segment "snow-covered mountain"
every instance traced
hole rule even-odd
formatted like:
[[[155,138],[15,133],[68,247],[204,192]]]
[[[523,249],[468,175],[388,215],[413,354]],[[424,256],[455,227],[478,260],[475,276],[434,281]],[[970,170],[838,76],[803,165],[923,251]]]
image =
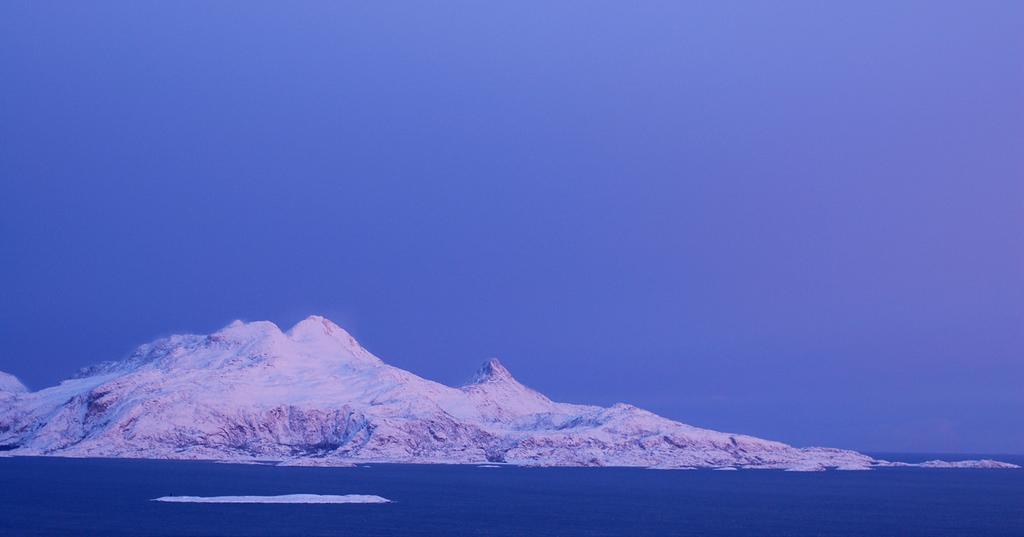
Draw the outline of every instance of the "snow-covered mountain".
[[[361,461],[463,463],[501,462],[528,465],[779,468],[796,470],[861,469],[890,464],[853,451],[825,448],[800,448],[748,436],[711,431],[675,422],[623,403],[608,408],[555,402],[518,382],[500,362],[491,359],[481,367],[471,383],[454,389],[389,365],[362,348],[346,331],[324,318],[313,315],[283,333],[273,322],[236,322],[211,335],[176,335],[141,346],[125,360],[94,365],[56,386],[30,393],[15,377],[0,373],[0,453],[8,455],[40,455],[265,461],[310,465],[344,465]]]

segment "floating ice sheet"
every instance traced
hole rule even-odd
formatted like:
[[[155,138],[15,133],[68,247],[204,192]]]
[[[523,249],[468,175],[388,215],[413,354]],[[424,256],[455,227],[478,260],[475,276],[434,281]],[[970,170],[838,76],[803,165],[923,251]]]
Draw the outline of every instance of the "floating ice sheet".
[[[153,501],[176,503],[233,503],[256,504],[337,504],[360,503],[389,503],[389,500],[380,496],[355,494],[343,495],[292,494],[287,495],[267,496],[214,496],[210,497],[190,496],[166,496],[153,499]]]

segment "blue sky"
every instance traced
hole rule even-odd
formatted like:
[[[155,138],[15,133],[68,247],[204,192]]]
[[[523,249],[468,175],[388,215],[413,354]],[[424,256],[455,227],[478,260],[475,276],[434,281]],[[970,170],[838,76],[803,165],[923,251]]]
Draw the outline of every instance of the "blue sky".
[[[689,423],[794,442],[872,450],[1024,453],[1024,37],[1020,2],[702,2],[574,2],[268,3],[191,2],[3,3],[0,16],[0,367],[41,388],[92,362],[122,357],[138,344],[175,331],[210,332],[236,318],[273,320],[284,327],[314,312],[331,317],[386,361],[443,382],[462,383],[485,358],[498,355],[522,381],[558,399],[605,404],[626,401]]]

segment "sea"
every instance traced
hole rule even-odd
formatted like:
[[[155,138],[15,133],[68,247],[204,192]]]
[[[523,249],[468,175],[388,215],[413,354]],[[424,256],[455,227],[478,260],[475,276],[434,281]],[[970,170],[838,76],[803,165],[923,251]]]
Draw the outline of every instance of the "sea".
[[[0,457],[0,535],[151,536],[427,536],[440,535],[507,536],[870,536],[875,537],[1024,536],[1024,470],[992,470],[900,468],[812,473],[774,471],[654,470],[626,468],[544,468],[374,464],[342,468],[315,468],[177,461]],[[389,498],[390,504],[208,504],[155,502],[154,497],[171,496],[277,495],[287,494],[370,494]],[[873,454],[885,458],[915,462],[937,456]],[[1024,457],[1002,456],[996,458],[1024,465]],[[940,455],[949,461],[966,456]]]

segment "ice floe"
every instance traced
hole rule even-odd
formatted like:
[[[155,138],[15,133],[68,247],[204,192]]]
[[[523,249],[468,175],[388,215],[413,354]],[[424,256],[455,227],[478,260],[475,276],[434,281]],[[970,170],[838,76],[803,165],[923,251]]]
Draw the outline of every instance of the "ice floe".
[[[207,497],[197,496],[166,496],[153,499],[152,501],[175,503],[221,503],[244,504],[338,504],[361,503],[389,503],[391,500],[375,495],[362,495],[358,494],[340,495],[294,494],[266,496],[212,496]]]

